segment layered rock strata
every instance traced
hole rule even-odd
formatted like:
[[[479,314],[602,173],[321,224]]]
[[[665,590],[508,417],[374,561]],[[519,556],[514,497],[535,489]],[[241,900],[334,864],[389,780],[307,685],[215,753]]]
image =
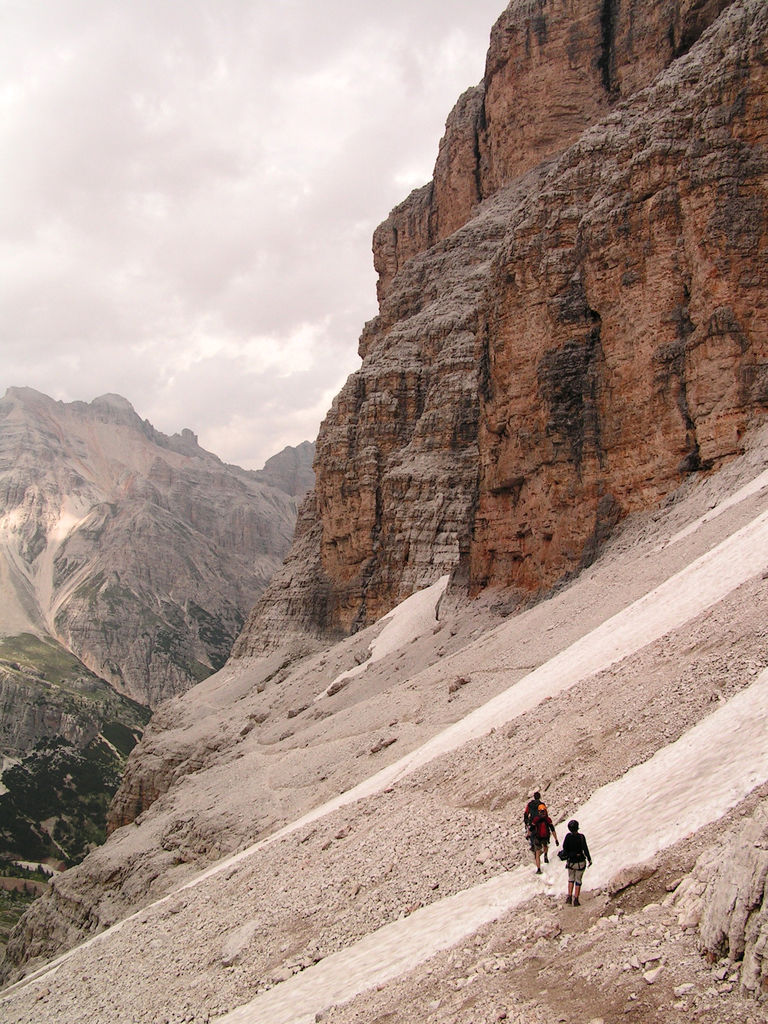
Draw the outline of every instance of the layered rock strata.
[[[472,222],[408,264],[398,278],[398,288],[382,303],[380,316],[367,327],[361,339],[362,368],[349,378],[323,422],[316,446],[317,486],[299,515],[293,551],[261,601],[234,650],[235,656],[251,653],[265,629],[283,644],[290,633],[342,635],[378,618],[397,602],[457,566],[461,551],[468,548],[478,466],[477,433],[479,375],[475,349],[486,280],[504,234],[512,199],[506,194],[486,205]]]
[[[764,798],[749,816],[745,815],[743,822],[701,857],[676,894],[675,901],[683,920],[691,927],[698,926],[701,947],[713,961],[725,957],[741,964],[741,984],[754,995],[768,995],[768,802]]]
[[[623,105],[566,152],[538,194],[517,210],[488,285],[492,298],[477,354],[485,368],[479,443],[481,470],[469,570],[473,590],[498,583],[532,591],[550,586],[591,557],[620,515],[657,502],[690,472],[709,468],[740,450],[742,436],[768,409],[768,218],[766,209],[768,90],[763,31],[750,35],[743,12],[732,10],[716,43],[717,63],[703,62],[696,51],[681,59],[635,102]]]
[[[649,84],[667,65],[686,52],[731,0],[676,0],[627,5],[616,0],[512,0],[492,30],[483,83],[462,95],[447,121],[431,183],[411,194],[377,230],[374,239],[374,262],[379,275],[379,297],[384,298],[397,271],[418,252],[422,252],[466,223],[479,203],[544,160],[560,152],[618,103]]]
[[[292,557],[270,588],[235,649],[240,656],[277,645],[289,634],[338,635],[372,621],[417,587],[450,570],[462,588],[503,587],[520,597],[541,592],[588,562],[616,523],[628,511],[656,503],[695,471],[709,468],[740,450],[742,436],[768,409],[766,303],[766,90],[764,5],[755,3],[541,3],[513,2],[494,28],[484,83],[463,96],[449,120],[432,184],[412,195],[375,233],[374,256],[380,275],[380,315],[364,329],[360,344],[362,363],[333,404],[318,437],[315,486]],[[719,14],[717,29],[698,37]]]

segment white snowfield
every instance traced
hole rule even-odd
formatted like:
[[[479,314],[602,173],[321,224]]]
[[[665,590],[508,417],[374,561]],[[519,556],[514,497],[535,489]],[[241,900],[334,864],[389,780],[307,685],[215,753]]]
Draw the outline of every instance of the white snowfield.
[[[602,886],[621,869],[642,862],[687,834],[720,817],[768,777],[768,669],[749,686],[677,740],[596,793],[576,812],[596,862],[585,878],[586,887]],[[210,868],[182,887],[189,890],[266,846],[345,805],[381,791],[441,755],[500,726],[694,619],[742,584],[768,570],[768,512],[763,512],[721,543],[454,725],[354,788],[303,816],[273,835]],[[303,1024],[322,1011],[403,973],[540,892],[564,892],[565,871],[557,860],[539,877],[526,865],[422,909],[380,929],[278,985],[220,1019],[227,1024]],[[427,621],[443,590],[437,585],[409,607]],[[4,996],[56,970],[71,954],[64,955],[5,991]],[[392,618],[404,636],[409,635],[405,605]],[[107,940],[131,918],[92,938],[88,944]],[[133,916],[146,915],[179,893],[179,889]],[[557,833],[561,839],[566,827],[560,822]]]

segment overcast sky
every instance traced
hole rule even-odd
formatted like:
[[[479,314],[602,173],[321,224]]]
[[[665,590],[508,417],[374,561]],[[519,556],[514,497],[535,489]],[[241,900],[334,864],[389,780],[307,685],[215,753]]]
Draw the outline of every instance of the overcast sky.
[[[370,235],[393,206],[430,177],[446,118],[460,92],[481,80],[491,27],[505,0],[147,0],[0,0],[0,395],[7,386],[31,386],[59,400],[89,400],[108,391],[120,394],[159,429],[169,434],[190,426],[203,446],[228,461],[255,469],[282,446],[313,438],[335,392],[359,364],[357,342],[363,323],[377,312]]]

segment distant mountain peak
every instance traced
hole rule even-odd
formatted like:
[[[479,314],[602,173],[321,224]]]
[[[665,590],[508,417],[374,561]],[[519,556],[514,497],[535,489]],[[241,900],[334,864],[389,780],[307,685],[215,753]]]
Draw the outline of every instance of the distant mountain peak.
[[[18,624],[47,633],[122,692],[150,705],[183,691],[223,664],[244,620],[289,548],[294,527],[297,497],[311,485],[311,447],[277,455],[267,473],[253,473],[227,464],[198,446],[196,434],[188,427],[168,438],[140,417],[127,399],[115,393],[102,394],[90,402],[60,402],[30,388],[9,388],[0,406],[0,566],[0,578],[10,580],[7,604],[0,603],[0,635],[14,633]]]
[[[99,406],[104,405],[128,411],[135,413],[135,410],[130,401],[119,395],[114,393],[107,393],[92,399],[91,406]]]

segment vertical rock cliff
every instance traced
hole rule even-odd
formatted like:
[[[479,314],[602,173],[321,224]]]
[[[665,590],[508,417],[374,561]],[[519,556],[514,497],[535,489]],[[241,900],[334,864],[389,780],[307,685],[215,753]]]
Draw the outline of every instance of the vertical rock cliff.
[[[766,107],[765,4],[688,0],[626,4],[604,0],[513,0],[493,28],[483,83],[463,95],[449,118],[431,182],[395,209],[373,236],[381,312],[364,330],[360,342],[361,365],[334,402],[317,438],[316,486],[302,514],[293,552],[234,649],[240,655],[274,645],[291,635],[346,633],[377,618],[413,590],[448,571],[473,593],[492,585],[524,595],[545,590],[589,561],[616,522],[630,510],[656,503],[691,473],[710,468],[740,450],[742,435],[768,408],[766,302]]]

